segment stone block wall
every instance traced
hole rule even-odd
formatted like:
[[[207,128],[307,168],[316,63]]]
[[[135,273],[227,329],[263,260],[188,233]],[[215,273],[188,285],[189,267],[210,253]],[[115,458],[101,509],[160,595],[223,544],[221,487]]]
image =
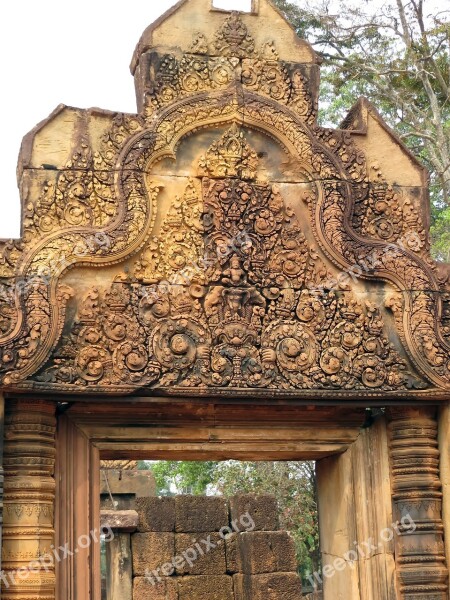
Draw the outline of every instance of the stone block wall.
[[[279,529],[278,508],[275,497],[244,495],[227,500],[221,497],[180,496],[171,498],[138,498],[135,503],[139,518],[137,531],[131,538],[133,573],[133,600],[240,600],[301,600],[302,596],[300,579],[296,572],[297,566],[293,541],[289,534]]]

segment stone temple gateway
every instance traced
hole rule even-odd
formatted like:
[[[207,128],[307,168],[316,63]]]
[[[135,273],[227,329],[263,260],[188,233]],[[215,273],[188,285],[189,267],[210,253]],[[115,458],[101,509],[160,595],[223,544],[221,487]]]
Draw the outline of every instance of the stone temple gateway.
[[[362,98],[337,130],[317,125],[319,61],[309,43],[299,39],[269,0],[255,0],[250,14],[213,9],[210,0],[183,0],[144,32],[131,62],[137,93],[137,115],[59,107],[23,139],[18,171],[22,202],[22,239],[1,242],[1,315],[0,366],[5,408],[3,462],[4,474],[2,556],[4,600],[99,600],[99,544],[78,543],[99,526],[99,459],[173,458],[178,459],[317,460],[322,556],[330,577],[324,577],[324,599],[443,600],[448,597],[448,560],[450,556],[450,267],[434,263],[429,254],[428,176],[424,168],[398,140],[369,102]],[[356,556],[348,568],[337,568],[335,561],[358,544],[386,538],[369,557]],[[52,565],[38,560],[54,547],[66,546],[72,550]],[[406,517],[414,521],[414,531],[397,524]]]

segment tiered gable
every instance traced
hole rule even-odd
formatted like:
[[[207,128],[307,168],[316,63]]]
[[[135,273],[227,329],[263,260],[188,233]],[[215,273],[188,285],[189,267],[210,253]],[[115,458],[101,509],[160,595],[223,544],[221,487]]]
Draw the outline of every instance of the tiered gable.
[[[2,384],[6,390],[36,390],[69,393],[276,396],[299,398],[441,398],[450,390],[449,327],[443,276],[429,256],[427,173],[390,131],[370,104],[362,99],[339,129],[323,129],[317,123],[319,64],[310,44],[296,38],[292,29],[268,0],[259,0],[250,14],[212,10],[207,0],[185,0],[145,31],[132,60],[139,110],[135,115],[60,107],[24,139],[19,165],[23,212],[22,240],[3,243],[1,272],[3,284],[1,356]]]

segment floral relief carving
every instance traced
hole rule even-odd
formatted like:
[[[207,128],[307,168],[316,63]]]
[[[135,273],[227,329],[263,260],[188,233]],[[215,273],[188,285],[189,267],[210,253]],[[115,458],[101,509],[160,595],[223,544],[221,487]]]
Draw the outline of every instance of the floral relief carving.
[[[185,271],[192,265],[196,265],[202,257],[203,209],[195,181],[191,179],[181,197],[176,197],[168,211],[161,229],[161,235],[150,239],[142,256],[135,266],[135,277],[140,281],[147,283],[155,283],[169,279],[175,284],[177,280],[170,279],[174,275],[181,277],[180,283],[184,281],[181,273],[189,274]]]
[[[253,54],[255,50],[255,44],[254,40],[250,34],[247,27],[243,22],[238,12],[232,12],[228,18],[224,22],[222,26],[216,33],[213,46],[216,52],[222,56],[233,56],[243,58]]]
[[[317,291],[317,285],[330,275],[314,249],[307,241],[293,210],[286,205],[277,186],[257,181],[257,157],[239,127],[233,125],[200,159],[199,172],[202,176],[202,199],[191,179],[182,198],[176,197],[166,215],[160,239],[152,239],[138,262],[132,279],[115,283],[110,290],[90,290],[81,306],[75,326],[56,353],[52,365],[37,377],[39,381],[63,385],[103,386],[208,387],[300,389],[406,389],[420,384],[386,336],[382,317],[377,307],[366,300],[360,300],[351,292]],[[189,261],[197,261],[206,256],[203,273],[187,281],[181,277]]]
[[[86,226],[103,228],[115,215],[119,205],[115,197],[110,174],[104,172],[100,169],[101,161],[99,156],[94,156],[87,140],[82,139],[71,160],[66,164],[66,168],[57,176],[56,181],[49,180],[45,182],[40,196],[35,206],[29,206],[30,214],[25,221],[25,225],[31,236],[33,231],[42,236],[52,232],[57,228]]]
[[[411,199],[404,194],[401,189],[396,189],[386,183],[378,166],[373,165],[372,169],[377,175],[375,182],[370,184],[367,195],[356,204],[353,219],[354,228],[365,237],[375,238],[392,243],[401,243],[408,248],[419,253],[424,248],[426,240],[426,234],[418,212]]]
[[[152,116],[155,110],[173,102],[180,96],[227,88],[231,85],[242,85],[248,89],[271,98],[289,107],[311,125],[315,122],[317,110],[309,89],[310,83],[305,73],[279,60],[279,54],[274,41],[267,41],[258,48],[238,12],[232,13],[224,22],[222,27],[217,31],[210,44],[205,34],[197,32],[194,36],[190,51],[180,59],[176,56],[168,54],[161,57],[154,56],[147,88],[146,113],[148,117]]]
[[[199,174],[202,176],[208,176],[220,178],[229,177],[234,177],[245,180],[250,179],[255,179],[258,162],[258,158],[256,152],[250,148],[249,144],[245,141],[243,133],[235,123],[222,137],[219,141],[214,143],[212,147],[208,149],[206,155],[201,157],[199,167]]]
[[[94,151],[84,128],[70,162],[63,169],[40,179],[40,192],[26,208],[24,240],[3,243],[1,261],[4,276],[0,308],[0,365],[4,387],[98,387],[111,392],[147,386],[247,387],[289,390],[391,390],[428,389],[437,394],[450,386],[448,319],[442,305],[436,269],[427,254],[427,242],[417,203],[402,190],[388,185],[380,171],[374,182],[365,157],[348,130],[325,129],[316,126],[314,102],[306,67],[281,62],[274,42],[257,45],[243,56],[210,54],[213,41],[198,33],[191,53],[180,56],[150,54],[151,74],[142,115],[116,115]],[[176,157],[180,141],[200,130],[227,126],[208,150],[202,149],[184,190],[171,197],[172,204],[155,235],[153,230],[162,185],[152,180],[152,166],[162,159]],[[263,133],[282,147],[304,179],[298,198],[309,205],[308,227],[299,219],[276,182],[258,180],[258,155],[246,140],[239,123]],[[119,265],[135,255],[137,260],[128,272],[119,276],[111,289],[93,289],[78,310],[77,323],[67,330],[66,306],[73,292],[59,280],[74,265],[94,267]],[[348,285],[329,286],[331,265],[362,279],[388,282],[384,302],[376,306]],[[232,16],[216,38],[231,46],[250,35],[239,17]],[[306,314],[321,315],[323,325],[316,330],[305,318]],[[384,322],[372,336],[363,333],[376,328],[372,322]],[[391,324],[395,324],[396,335],[386,335]],[[114,305],[114,295],[127,297]],[[317,296],[304,296],[318,287]]]

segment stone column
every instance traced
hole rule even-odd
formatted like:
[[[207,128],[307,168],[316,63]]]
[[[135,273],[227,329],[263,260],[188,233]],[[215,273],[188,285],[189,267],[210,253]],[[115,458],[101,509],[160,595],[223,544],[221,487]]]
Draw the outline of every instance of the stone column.
[[[4,396],[0,393],[0,547],[1,547],[3,536],[3,504],[4,482],[3,457],[4,443],[4,415],[5,401]],[[0,570],[1,568],[1,560],[0,558]]]
[[[5,419],[4,470],[5,474],[4,507],[4,520],[2,600],[55,600],[55,579],[52,548],[54,541],[54,513],[55,491],[54,469],[55,459],[55,431],[56,427],[55,404],[44,400],[21,400],[7,401]]]
[[[436,407],[395,407],[389,409],[390,455],[392,478],[394,520],[403,520],[408,526],[398,528],[395,540],[399,600],[448,600],[448,572],[446,566],[443,533],[441,482],[439,476],[439,457]],[[415,527],[411,528],[410,522],[415,523]]]
[[[444,536],[446,549],[447,567],[450,567],[450,403],[441,406],[439,420],[439,445],[441,458],[440,469],[440,477],[443,489],[443,508]]]

